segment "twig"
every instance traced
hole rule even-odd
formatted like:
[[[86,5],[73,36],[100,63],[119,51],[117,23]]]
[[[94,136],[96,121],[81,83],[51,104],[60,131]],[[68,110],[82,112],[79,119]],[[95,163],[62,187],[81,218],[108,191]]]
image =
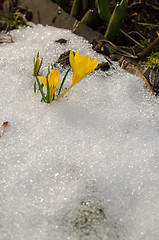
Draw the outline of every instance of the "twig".
[[[155,27],[159,27],[159,24],[154,24],[148,23],[136,22],[136,24],[141,25],[150,26]]]
[[[140,46],[142,47],[144,46],[131,37],[121,29],[120,30],[121,32],[135,43]]]
[[[141,38],[145,40],[146,38],[142,35],[140,35],[142,34],[137,31],[132,31],[126,34],[128,34],[129,35],[133,33],[134,33],[138,34]]]
[[[157,43],[159,43],[159,35],[150,45],[141,52],[138,54],[137,54],[140,60],[141,58],[141,60],[147,57],[151,52]]]
[[[159,11],[159,7],[157,7],[151,4],[147,3],[145,3],[145,5],[157,11]]]
[[[101,40],[98,42],[104,42],[109,44],[111,49],[114,51],[116,51],[116,53],[122,54],[120,55],[127,57],[132,58],[136,59],[134,58],[138,58],[138,57],[131,54],[123,50],[119,47],[115,45],[111,42],[108,40]]]
[[[127,60],[123,57],[118,61],[121,68],[127,70],[129,72],[134,74],[144,80],[150,91],[153,95],[155,95],[153,90],[149,82],[146,77],[145,77],[143,73],[138,67],[139,66],[135,66],[137,65],[133,63],[128,60]]]
[[[134,2],[128,6],[128,10],[129,9],[137,5],[142,5],[142,3],[138,2]]]

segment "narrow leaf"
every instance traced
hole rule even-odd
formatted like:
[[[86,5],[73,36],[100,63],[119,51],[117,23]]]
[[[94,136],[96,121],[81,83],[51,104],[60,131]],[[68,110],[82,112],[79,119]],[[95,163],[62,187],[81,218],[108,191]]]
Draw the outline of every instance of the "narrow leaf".
[[[63,79],[59,89],[58,95],[60,95],[60,93],[66,78],[71,68],[69,68],[66,73]]]
[[[36,82],[35,80],[34,87],[34,91],[36,94]]]
[[[111,14],[108,3],[108,0],[96,0],[98,9],[98,13],[101,19],[106,23],[108,23],[111,17]]]
[[[119,5],[119,3],[118,2],[113,12],[110,20],[106,31],[105,36],[109,41],[113,41],[116,37],[116,36],[120,29],[122,21],[123,21],[126,15],[127,9],[127,5],[126,0],[122,0]]]
[[[37,74],[36,75],[36,81],[37,79],[39,89],[44,100],[44,102],[46,102],[46,98],[44,93],[42,89],[42,87],[39,81]]]
[[[47,78],[47,103],[50,103],[50,90],[49,86],[48,77]]]

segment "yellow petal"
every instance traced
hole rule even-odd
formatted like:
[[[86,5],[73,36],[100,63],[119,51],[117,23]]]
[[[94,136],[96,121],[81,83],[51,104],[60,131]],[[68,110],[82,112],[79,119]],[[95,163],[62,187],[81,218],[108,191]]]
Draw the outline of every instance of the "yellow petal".
[[[58,68],[55,72],[55,75],[54,84],[56,87],[57,88],[59,84],[60,80],[60,72]]]
[[[79,50],[78,50],[74,56],[72,51],[70,51],[70,64],[73,70],[72,84],[70,85],[74,85],[80,82],[83,78],[94,70],[97,66],[98,65],[97,58],[91,59],[91,57],[87,55],[81,56],[81,54]]]
[[[81,72],[87,71],[86,70],[90,63],[90,57],[86,55],[85,57],[84,55],[78,63],[78,70]]]
[[[71,66],[74,71],[76,67],[75,59],[74,55],[72,51],[70,51],[69,59],[70,63]]]
[[[51,70],[48,76],[49,87],[50,85],[51,87],[54,77],[54,71],[56,70]]]
[[[48,78],[49,86],[50,88],[54,87],[55,88],[56,87],[57,89],[60,79],[60,72],[61,71],[57,70],[52,69],[49,74]]]
[[[58,86],[60,79],[60,72],[61,71],[57,70],[52,69],[49,74],[48,79],[49,83],[50,95],[50,101],[52,101],[53,96]]]
[[[64,93],[58,96],[56,100],[58,101],[61,97],[65,95],[74,85],[80,82],[83,78],[94,70],[97,66],[99,62],[97,62],[97,58],[92,59],[87,55],[81,56],[81,55],[80,51],[77,51],[75,55],[75,57],[72,51],[70,51],[69,60],[70,60],[70,64],[73,70],[72,84],[71,85]]]
[[[52,101],[53,97],[54,94],[56,89],[52,88],[50,88],[50,103]]]
[[[72,85],[74,85],[80,82],[85,76],[83,73],[83,75],[81,74],[77,74],[77,72],[75,73],[73,73],[72,81]]]
[[[76,62],[80,61],[81,57],[81,54],[79,50],[78,50],[75,55],[75,60]]]
[[[93,71],[97,66],[99,62],[96,62],[97,59],[95,59],[97,58],[93,59],[89,66],[87,67],[87,71],[85,72],[86,74],[87,75]]]
[[[47,86],[47,79],[45,77],[39,76],[38,75],[38,79],[43,83],[46,88]]]

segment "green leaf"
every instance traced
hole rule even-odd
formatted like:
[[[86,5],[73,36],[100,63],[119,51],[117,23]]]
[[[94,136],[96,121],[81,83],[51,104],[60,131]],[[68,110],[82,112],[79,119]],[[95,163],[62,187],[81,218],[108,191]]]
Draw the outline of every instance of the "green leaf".
[[[42,89],[42,87],[39,81],[37,74],[36,75],[36,79],[38,83],[39,90],[40,90],[42,97],[44,101],[45,102],[46,102],[46,98],[44,93]]]
[[[119,3],[118,2],[112,14],[106,31],[105,36],[109,41],[113,41],[116,37],[116,36],[120,29],[122,21],[123,21],[126,15],[127,11],[127,5],[126,0],[122,0],[119,5]]]
[[[36,82],[35,80],[34,87],[34,91],[36,94]]]
[[[69,68],[66,73],[63,79],[59,89],[58,95],[60,95],[60,93],[66,78],[71,68]]]
[[[48,77],[47,78],[47,103],[50,103],[50,90],[49,86]]]
[[[93,10],[88,10],[82,19],[81,22],[86,25],[90,27],[93,27],[97,20],[97,12]]]
[[[111,14],[108,3],[108,0],[96,0],[97,4],[99,17],[106,23],[108,23],[111,17]]]

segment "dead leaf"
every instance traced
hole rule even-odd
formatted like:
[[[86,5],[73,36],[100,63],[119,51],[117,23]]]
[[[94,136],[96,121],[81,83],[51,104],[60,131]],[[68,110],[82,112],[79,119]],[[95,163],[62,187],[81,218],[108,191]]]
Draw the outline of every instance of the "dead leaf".
[[[137,76],[144,80],[150,91],[154,96],[154,92],[149,82],[142,72],[140,70],[136,64],[131,62],[123,57],[118,61],[121,68],[127,70],[128,72]]]
[[[0,137],[2,137],[4,133],[5,132],[8,125],[8,121],[7,121],[5,122],[4,122],[0,128]]]

